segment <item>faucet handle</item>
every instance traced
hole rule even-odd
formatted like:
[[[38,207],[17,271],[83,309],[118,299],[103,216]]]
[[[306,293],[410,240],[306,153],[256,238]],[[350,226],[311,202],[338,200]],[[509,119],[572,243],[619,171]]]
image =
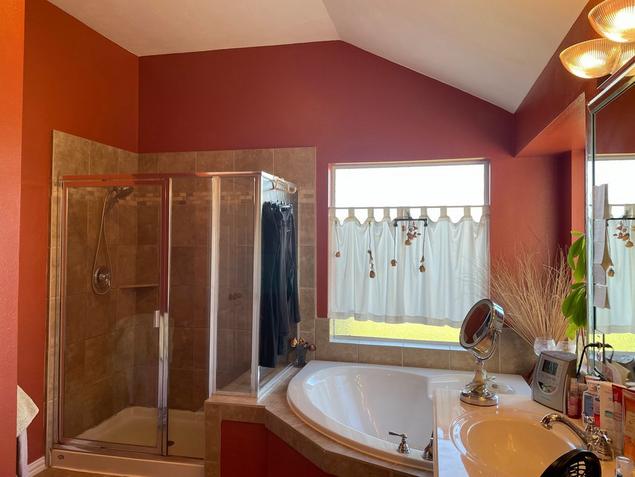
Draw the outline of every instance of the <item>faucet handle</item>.
[[[401,441],[399,445],[398,446],[397,451],[402,454],[408,454],[410,451],[407,441],[408,436],[404,433],[398,433],[391,431],[388,432],[389,435],[394,436],[401,437]]]
[[[601,460],[613,460],[615,456],[613,448],[613,442],[606,431],[598,427],[594,427],[594,428],[591,432],[591,437],[592,449]]]
[[[598,428],[595,424],[594,418],[591,416],[585,416],[587,415],[583,416],[583,422],[585,426],[585,428],[584,426],[586,432],[591,432]]]

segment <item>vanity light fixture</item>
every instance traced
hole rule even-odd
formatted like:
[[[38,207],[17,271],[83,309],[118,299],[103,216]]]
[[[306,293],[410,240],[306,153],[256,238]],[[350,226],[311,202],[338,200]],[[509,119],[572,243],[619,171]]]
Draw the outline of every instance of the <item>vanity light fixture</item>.
[[[593,28],[602,36],[615,42],[622,43],[635,42],[635,0],[606,0],[591,9],[588,15],[589,20]]]
[[[625,44],[619,44],[620,50],[620,54],[613,69],[612,74],[618,70],[628,62],[632,58],[635,56],[635,43],[629,43]]]
[[[621,50],[619,45],[609,40],[601,38],[590,40],[575,44],[567,48],[560,53],[560,57],[561,61],[567,70],[578,77],[585,78],[599,78],[607,75],[613,72],[617,63],[621,58]]]
[[[576,76],[583,78],[599,78],[616,72],[635,55],[635,0],[606,0],[593,8],[588,15],[589,21],[593,27],[603,38],[594,39],[575,44],[567,48],[560,53],[560,59],[567,70]]]

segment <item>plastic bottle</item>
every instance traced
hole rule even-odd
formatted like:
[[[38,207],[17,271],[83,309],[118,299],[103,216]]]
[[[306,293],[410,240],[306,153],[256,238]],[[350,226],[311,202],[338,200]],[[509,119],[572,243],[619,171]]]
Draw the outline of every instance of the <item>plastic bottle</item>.
[[[595,399],[597,395],[597,385],[592,382],[587,383],[587,388],[582,395],[582,414],[583,416],[592,418],[595,423],[595,414],[596,408]],[[598,398],[597,407],[597,416],[598,422],[600,419],[600,403]]]
[[[581,414],[581,396],[579,391],[579,387],[576,378],[571,378],[570,385],[568,393],[567,406],[567,416],[575,419],[580,418]]]
[[[596,384],[593,393],[594,393],[593,398],[593,413],[594,423],[596,427],[601,427],[601,405],[600,392],[599,385]]]

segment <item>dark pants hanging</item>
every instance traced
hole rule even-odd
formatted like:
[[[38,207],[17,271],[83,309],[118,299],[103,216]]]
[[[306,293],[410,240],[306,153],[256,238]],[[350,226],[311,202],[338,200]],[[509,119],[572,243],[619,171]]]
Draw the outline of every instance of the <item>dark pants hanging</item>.
[[[260,337],[259,364],[266,367],[276,367],[277,356],[284,355],[287,351],[287,346],[292,324],[296,324],[300,321],[297,273],[296,233],[293,209],[268,202],[263,205],[262,216],[262,251]]]

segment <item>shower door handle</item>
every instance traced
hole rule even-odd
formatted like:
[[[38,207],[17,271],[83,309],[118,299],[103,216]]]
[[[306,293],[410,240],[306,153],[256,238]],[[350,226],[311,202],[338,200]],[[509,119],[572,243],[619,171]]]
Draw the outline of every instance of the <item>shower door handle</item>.
[[[161,311],[159,310],[155,310],[154,313],[154,328],[160,328],[161,324]]]

